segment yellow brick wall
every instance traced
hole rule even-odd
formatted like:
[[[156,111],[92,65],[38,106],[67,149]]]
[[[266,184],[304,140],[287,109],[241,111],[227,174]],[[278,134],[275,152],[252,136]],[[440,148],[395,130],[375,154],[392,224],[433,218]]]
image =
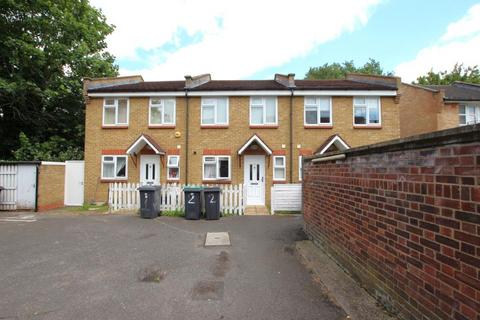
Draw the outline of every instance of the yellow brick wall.
[[[438,114],[438,130],[448,129],[451,128],[458,127],[459,125],[459,115],[458,104],[444,104],[441,110]]]
[[[399,104],[400,108],[400,124],[401,137],[406,137],[439,130],[439,127],[437,119],[439,113],[442,108],[443,104],[442,94],[439,92],[435,92],[406,84],[401,84],[399,90],[400,96],[400,100]]]
[[[91,98],[86,107],[85,155],[85,201],[107,201],[108,183],[100,181],[102,149],[127,149],[135,139],[143,133],[150,135],[166,150],[176,149],[179,144],[181,164],[180,169],[181,183],[185,183],[186,162],[185,143],[185,97],[176,97],[176,129],[148,129],[148,98],[130,98],[129,129],[102,129],[102,114],[103,98]],[[237,157],[238,150],[253,134],[257,134],[272,150],[286,150],[287,183],[290,177],[289,138],[289,117],[290,97],[278,97],[278,128],[249,128],[249,97],[229,97],[229,128],[200,128],[200,97],[189,97],[189,129],[188,182],[196,184],[202,183],[202,158],[204,149],[229,149],[231,153],[231,184],[243,183],[243,158]],[[381,97],[382,129],[353,129],[353,97],[334,97],[332,101],[333,127],[329,129],[304,129],[303,97],[294,97],[293,168],[293,182],[298,182],[298,162],[299,150],[296,145],[301,144],[301,149],[310,149],[314,151],[330,136],[337,133],[353,147],[382,141],[400,137],[399,118],[399,109],[393,97]],[[265,169],[266,177],[266,205],[270,203],[270,188],[272,184],[273,168],[272,160],[267,157]],[[139,168],[134,163],[134,159],[128,158],[128,182],[139,182]],[[161,184],[166,181],[166,166],[162,163],[161,174]],[[174,137],[177,131],[181,133],[181,138]]]
[[[38,211],[43,211],[63,207],[64,205],[64,194],[65,172],[65,165],[48,165],[42,164],[39,168],[37,203]]]

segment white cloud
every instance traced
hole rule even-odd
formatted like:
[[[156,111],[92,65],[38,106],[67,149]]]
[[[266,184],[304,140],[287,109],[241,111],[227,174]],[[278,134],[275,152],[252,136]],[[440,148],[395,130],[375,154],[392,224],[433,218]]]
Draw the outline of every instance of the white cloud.
[[[180,47],[173,51],[155,50],[155,54],[148,58],[149,67],[142,70],[121,70],[122,74],[141,73],[147,80],[162,79],[181,79],[186,74],[197,74],[209,72],[215,79],[230,78],[245,78],[265,68],[279,66],[294,58],[303,56],[320,44],[335,39],[345,32],[350,32],[367,23],[370,13],[381,0],[347,0],[325,1],[306,0],[288,1],[284,0],[272,1],[247,0],[241,1],[212,0],[198,1],[158,1],[136,0],[133,4],[129,1],[92,0],[93,5],[102,8],[109,22],[117,26],[116,30],[108,40],[109,50],[119,58],[140,59],[136,54],[137,49],[151,50],[174,43],[179,30],[184,30],[189,36],[201,35],[200,40]]]
[[[459,20],[450,24],[445,32],[436,44],[422,49],[418,53],[415,59],[399,64],[395,69],[395,74],[401,76],[403,81],[414,81],[419,76],[425,74],[432,69],[436,72],[447,70],[451,70],[456,63],[463,63],[467,66],[480,65],[480,3],[471,7],[465,16]]]

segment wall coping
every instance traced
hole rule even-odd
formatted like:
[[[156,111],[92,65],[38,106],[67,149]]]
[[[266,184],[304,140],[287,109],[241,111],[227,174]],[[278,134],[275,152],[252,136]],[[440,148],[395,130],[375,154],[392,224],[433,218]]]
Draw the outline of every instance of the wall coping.
[[[322,158],[340,154],[344,154],[348,157],[369,154],[417,149],[442,146],[446,145],[471,142],[480,141],[480,124],[464,126],[422,134],[378,143],[349,149],[320,155],[316,155],[305,157],[305,161],[310,161],[314,159]]]

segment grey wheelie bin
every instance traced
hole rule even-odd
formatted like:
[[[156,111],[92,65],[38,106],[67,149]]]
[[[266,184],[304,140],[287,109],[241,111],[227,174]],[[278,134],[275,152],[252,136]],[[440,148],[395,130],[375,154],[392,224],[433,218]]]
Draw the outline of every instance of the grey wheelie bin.
[[[153,219],[159,216],[161,209],[161,186],[142,186],[138,188],[140,192],[140,217],[147,219]]]
[[[201,215],[201,199],[202,187],[191,187],[187,186],[184,188],[185,198],[185,218],[189,220],[196,220],[200,219]]]
[[[208,188],[204,188],[204,198],[205,214],[205,218],[208,220],[218,220],[220,217],[220,192],[221,192],[219,187],[206,187]]]

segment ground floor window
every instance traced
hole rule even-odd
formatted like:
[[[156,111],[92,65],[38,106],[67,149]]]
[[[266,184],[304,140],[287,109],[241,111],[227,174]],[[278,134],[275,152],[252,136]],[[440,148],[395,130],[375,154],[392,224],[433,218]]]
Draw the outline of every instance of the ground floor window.
[[[203,180],[207,180],[230,179],[230,156],[203,156]]]
[[[180,176],[179,163],[180,156],[176,155],[171,155],[173,156],[168,156],[167,165],[167,179],[170,180],[179,180]]]
[[[109,156],[105,155],[107,156],[102,156],[102,179],[127,179],[127,156]]]
[[[286,171],[285,156],[274,156],[273,159],[274,166],[273,167],[273,180],[285,180],[286,178]]]

